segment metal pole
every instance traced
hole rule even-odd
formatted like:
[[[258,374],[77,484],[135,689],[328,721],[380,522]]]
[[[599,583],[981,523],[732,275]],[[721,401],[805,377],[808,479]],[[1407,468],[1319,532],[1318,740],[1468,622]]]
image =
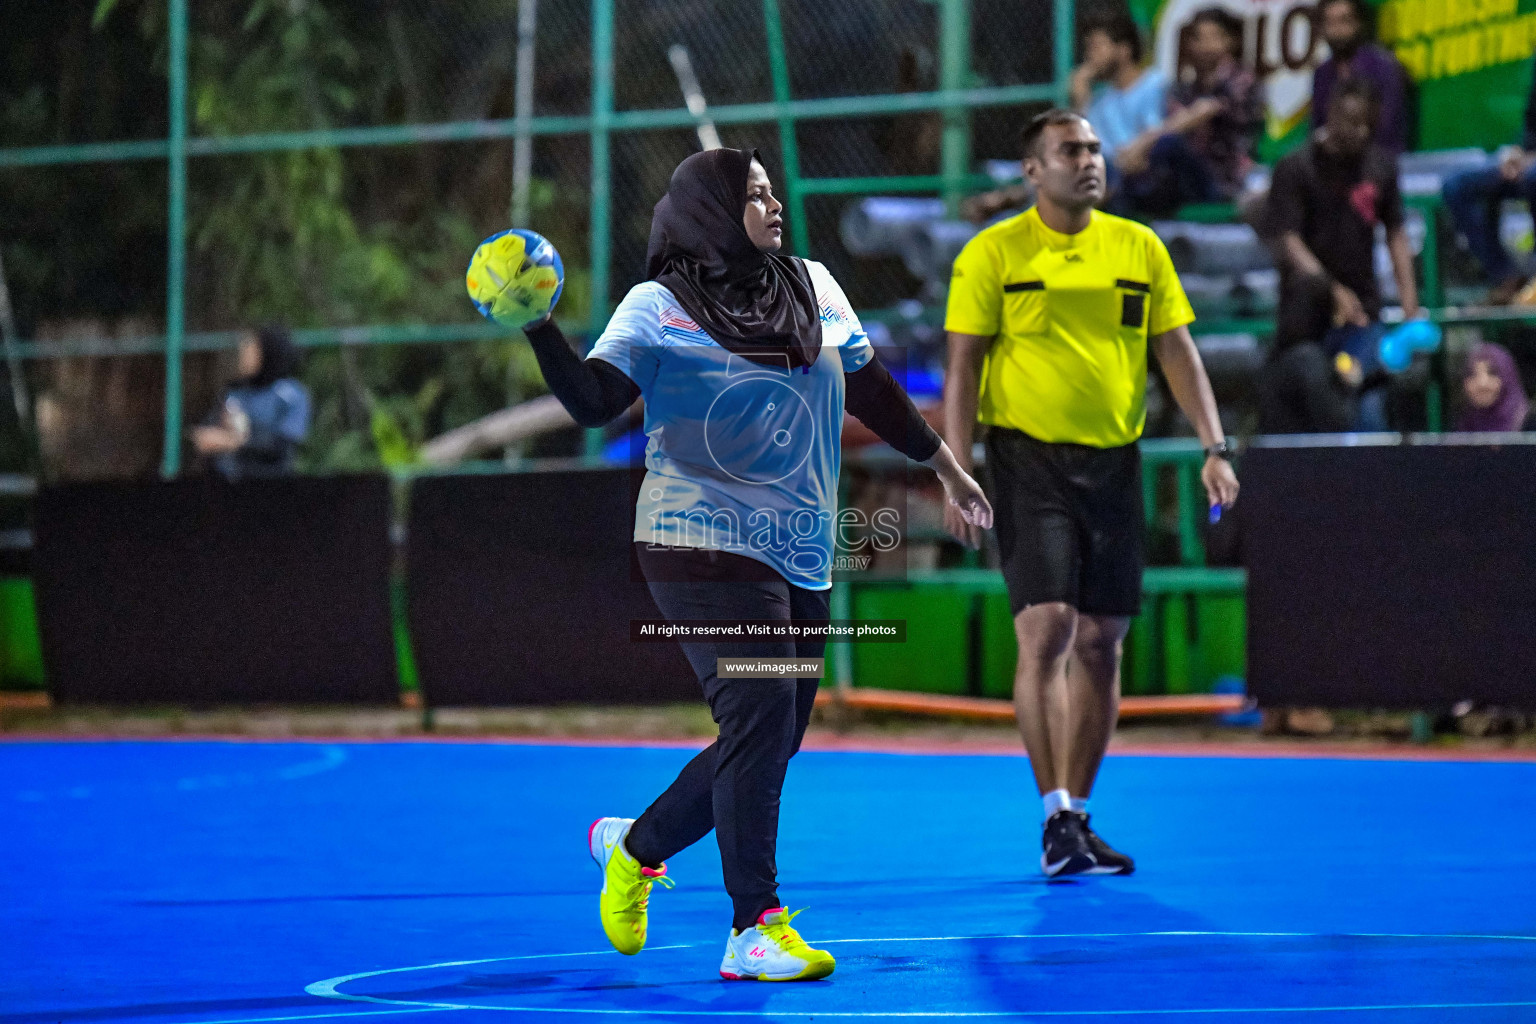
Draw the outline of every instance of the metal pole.
[[[785,203],[787,207],[792,255],[809,256],[809,239],[794,117],[782,108],[777,118],[783,163]],[[791,103],[791,86],[779,0],[762,0],[775,105]]]
[[[588,318],[590,330],[598,331],[609,315],[610,264],[611,260],[611,175],[610,128],[614,105],[614,0],[592,0],[592,124],[589,137],[591,166],[590,235],[591,285]],[[585,436],[585,452],[589,457],[600,453],[603,436],[601,430],[587,430]]]
[[[537,0],[519,0],[518,34],[514,107],[515,126],[510,221],[514,227],[527,227],[530,217],[530,203],[535,45],[537,16]]]
[[[1054,83],[1057,95],[1056,104],[1065,108],[1070,105],[1070,78],[1073,67],[1075,44],[1075,0],[1054,0],[1053,11],[1054,39]]]
[[[679,83],[687,108],[698,120],[696,132],[702,149],[707,151],[722,148],[722,144],[716,128],[708,113],[707,101],[702,92],[687,48],[679,43],[668,48],[668,57]]]
[[[941,0],[940,18],[941,68],[941,90],[958,90],[966,87],[970,74],[969,62],[971,25],[970,0]],[[948,106],[944,109],[941,149],[941,171],[944,181],[943,195],[949,217],[958,216],[960,203],[964,192],[962,181],[969,172],[971,144],[969,110],[963,107]]]
[[[3,335],[4,352],[11,384],[12,397],[20,428],[25,433],[31,433],[31,421],[30,402],[20,353],[17,347],[18,338],[3,263],[0,259],[0,335]]]
[[[781,117],[816,119],[890,116],[956,107],[1008,106],[1053,101],[1062,93],[1055,83],[976,87],[953,92],[879,94],[733,104],[711,107],[711,119],[718,125],[763,123]],[[187,139],[186,155],[195,157],[332,148],[482,141],[515,137],[518,126],[514,118],[283,132],[265,132],[223,137],[198,136]],[[0,149],[0,168],[167,158],[167,140],[136,141]],[[684,106],[615,112],[608,120],[610,130],[629,131],[695,127],[695,119]],[[543,115],[532,118],[531,134],[573,136],[591,132],[594,119],[584,115]]]
[[[176,476],[180,466],[182,423],[182,376],[184,317],[186,190],[186,145],[187,43],[188,21],[187,0],[169,0],[169,40],[170,44],[169,137],[168,272],[167,291],[164,441],[162,475],[168,478]]]
[[[839,640],[826,646],[833,660],[829,675],[837,695],[846,707],[847,694],[854,686],[852,648],[848,640]],[[829,603],[830,617],[834,620],[852,620],[852,583],[846,580],[834,581]]]

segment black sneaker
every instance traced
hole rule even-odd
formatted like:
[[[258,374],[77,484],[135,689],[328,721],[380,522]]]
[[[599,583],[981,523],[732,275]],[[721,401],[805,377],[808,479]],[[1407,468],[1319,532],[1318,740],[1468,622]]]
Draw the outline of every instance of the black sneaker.
[[[1081,813],[1082,830],[1085,836],[1088,848],[1096,864],[1091,873],[1128,875],[1134,873],[1135,867],[1133,859],[1113,849],[1089,827],[1089,816],[1085,813]]]
[[[1041,869],[1046,876],[1053,877],[1091,872],[1098,866],[1088,842],[1088,835],[1085,825],[1086,817],[1066,809],[1053,814],[1046,822],[1042,839]]]

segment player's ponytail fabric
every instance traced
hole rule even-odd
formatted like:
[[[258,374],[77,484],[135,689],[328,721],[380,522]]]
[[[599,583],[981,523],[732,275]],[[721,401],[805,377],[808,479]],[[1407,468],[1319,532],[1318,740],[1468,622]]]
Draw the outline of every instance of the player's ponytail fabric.
[[[647,256],[647,276],[668,288],[694,321],[723,347],[751,361],[771,365],[797,367],[815,363],[822,341],[819,306],[806,269],[799,259],[759,251],[748,236],[743,221],[750,163],[759,156],[755,150],[716,149],[688,156],[673,173],[667,194],[656,204]]]

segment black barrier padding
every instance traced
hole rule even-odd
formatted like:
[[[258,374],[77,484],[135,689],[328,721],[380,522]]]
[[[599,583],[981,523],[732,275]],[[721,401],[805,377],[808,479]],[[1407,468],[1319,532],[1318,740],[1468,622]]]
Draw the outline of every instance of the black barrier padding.
[[[390,608],[390,482],[382,476],[262,479],[232,484],[217,479],[81,484],[44,488],[37,499],[34,571],[42,645],[50,689],[59,701],[121,703],[400,703]]]
[[[1252,448],[1243,461],[1244,536],[1248,578],[1249,692],[1269,706],[1437,708],[1465,700],[1516,708],[1536,708],[1536,446],[1439,446]]]
[[[570,702],[647,703],[701,699],[696,678],[677,644],[631,643],[630,619],[662,619],[631,556],[638,474],[617,469],[583,471],[419,478],[412,483],[408,561],[409,620],[424,699],[432,706],[500,706]]]

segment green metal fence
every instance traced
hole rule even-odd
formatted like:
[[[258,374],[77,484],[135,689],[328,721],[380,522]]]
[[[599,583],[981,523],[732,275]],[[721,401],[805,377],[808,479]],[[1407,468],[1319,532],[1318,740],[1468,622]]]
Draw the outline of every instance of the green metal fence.
[[[0,149],[0,173],[141,161],[166,162],[166,298],[163,335],[117,339],[73,339],[66,344],[9,341],[15,358],[164,352],[166,374],[162,474],[178,473],[184,422],[182,368],[185,353],[228,347],[236,335],[230,330],[188,330],[189,174],[206,162],[265,154],[482,143],[518,139],[587,144],[587,168],[576,168],[573,148],[563,150],[561,169],[588,182],[585,240],[535,222],[590,275],[583,308],[567,314],[569,324],[588,330],[601,326],[639,262],[634,221],[646,218],[670,167],[689,150],[701,116],[657,93],[654,82],[627,81],[624,61],[650,57],[670,37],[690,37],[725,99],[706,114],[737,145],[764,138],[745,129],[768,127],[776,138],[778,176],[786,201],[792,252],[827,260],[836,208],[825,203],[864,193],[928,193],[943,196],[953,210],[963,193],[983,182],[973,171],[978,138],[1005,137],[994,149],[1011,154],[1013,132],[975,123],[979,113],[994,112],[1016,125],[1020,106],[1063,101],[1073,53],[1074,0],[890,0],[876,18],[798,0],[763,0],[757,4],[691,0],[652,5],[633,0],[542,0],[541,46],[589,44],[590,51],[543,53],[537,74],[549,68],[551,80],[535,88],[543,107],[529,116],[319,127],[213,136],[189,132],[189,106],[207,102],[189,76],[189,22],[206,14],[189,10],[186,0],[169,0],[166,51],[169,106],[166,137]],[[874,165],[850,138],[897,117],[936,113],[943,123],[937,165],[931,169]],[[401,344],[506,338],[487,324],[333,324],[300,332],[300,343],[315,345]],[[938,65],[893,93],[861,90],[860,75],[891,56],[885,35],[909,38]],[[580,59],[590,68],[587,110],[576,112],[569,64]],[[432,108],[452,112],[451,82]],[[517,8],[518,0],[480,0],[483,7]],[[741,39],[761,39],[760,52],[740,52]],[[223,45],[235,53],[242,40],[231,36]]]

